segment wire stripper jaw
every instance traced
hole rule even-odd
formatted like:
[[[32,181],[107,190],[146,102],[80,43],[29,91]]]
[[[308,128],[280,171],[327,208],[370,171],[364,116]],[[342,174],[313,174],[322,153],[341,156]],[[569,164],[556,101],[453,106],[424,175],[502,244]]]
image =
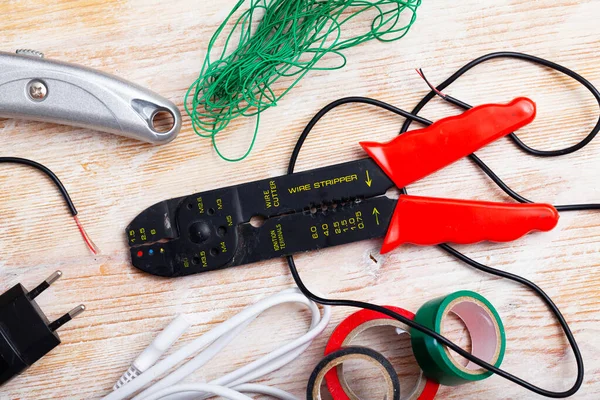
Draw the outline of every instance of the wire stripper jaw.
[[[241,223],[237,191],[235,187],[206,192],[157,203],[140,214],[128,227],[128,238],[131,249],[132,260],[137,267],[152,274],[162,276],[171,276],[186,275],[186,272],[209,267],[208,261],[210,257],[210,270],[230,266],[239,242],[239,230],[235,228]]]

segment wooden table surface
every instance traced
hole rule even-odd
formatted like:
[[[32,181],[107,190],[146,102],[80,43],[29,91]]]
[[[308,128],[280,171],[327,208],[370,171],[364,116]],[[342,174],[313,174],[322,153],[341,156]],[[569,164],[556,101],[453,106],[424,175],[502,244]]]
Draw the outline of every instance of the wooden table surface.
[[[141,273],[130,265],[124,227],[142,210],[160,200],[284,173],[295,139],[311,117],[326,103],[348,95],[371,96],[410,110],[428,89],[412,68],[423,67],[432,82],[440,82],[468,61],[491,51],[508,50],[530,53],[563,64],[600,86],[600,1],[586,0],[423,1],[415,26],[405,38],[393,43],[370,42],[347,51],[349,65],[341,71],[311,73],[275,108],[263,113],[257,146],[247,161],[231,164],[218,159],[207,140],[196,137],[186,116],[179,138],[166,146],[155,147],[112,135],[57,125],[0,119],[1,156],[27,157],[52,168],[67,186],[89,233],[103,253],[91,256],[51,181],[25,166],[0,166],[0,292],[20,282],[30,288],[59,268],[65,275],[37,301],[49,317],[56,317],[83,302],[88,310],[59,331],[64,343],[23,374],[0,389],[0,399],[98,398],[106,394],[131,361],[177,313],[186,313],[195,324],[176,345],[187,343],[261,298],[294,285],[283,261],[276,260],[169,281]],[[237,0],[172,1],[144,0],[19,0],[0,3],[2,51],[34,47],[49,58],[78,63],[120,76],[158,92],[182,107],[185,91],[198,74],[209,38]],[[569,388],[575,380],[574,356],[553,317],[539,299],[521,286],[474,271],[436,248],[405,246],[386,256],[379,256],[380,239],[298,256],[300,272],[310,287],[328,295],[396,305],[416,311],[425,301],[463,288],[484,294],[497,308],[507,328],[507,351],[503,368],[553,391]],[[562,213],[558,227],[550,233],[533,234],[509,244],[482,244],[458,247],[477,260],[532,279],[554,299],[574,332],[586,364],[585,382],[574,399],[600,398],[600,268],[598,236],[600,216],[593,212]],[[529,96],[538,103],[538,119],[520,134],[529,145],[544,149],[562,148],[583,138],[598,118],[598,108],[590,94],[573,81],[548,70],[515,61],[493,61],[476,69],[446,91],[471,104],[508,101],[516,96]],[[477,153],[512,187],[530,199],[558,204],[600,201],[600,139],[575,154],[549,160],[526,156],[505,138]],[[393,115],[364,106],[345,106],[327,116],[317,127],[300,155],[299,169],[307,169],[363,157],[357,142],[366,138],[383,141],[395,136],[402,121]],[[306,316],[284,307],[268,312],[190,381],[209,380],[286,342],[307,328]],[[410,186],[413,194],[503,201],[508,198],[467,160],[463,160]],[[260,380],[304,397],[306,382],[335,326],[354,310],[335,307],[329,327],[298,360]],[[482,382],[439,390],[439,399],[526,399],[538,397],[496,376]],[[384,352],[396,366],[406,388],[417,374],[408,341],[381,328],[368,334],[360,341]],[[255,121],[245,118],[221,136],[222,149],[232,155],[243,153]],[[421,114],[431,119],[456,114],[456,110],[436,99]],[[356,384],[375,393],[376,373],[354,370]]]

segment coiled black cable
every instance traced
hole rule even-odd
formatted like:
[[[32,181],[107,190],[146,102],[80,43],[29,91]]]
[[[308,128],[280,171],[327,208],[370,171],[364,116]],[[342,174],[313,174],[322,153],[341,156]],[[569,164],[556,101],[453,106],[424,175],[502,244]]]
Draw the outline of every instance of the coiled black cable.
[[[558,308],[547,294],[532,282],[520,276],[484,265],[470,258],[448,245],[439,245],[443,250],[474,268],[487,273],[517,282],[531,289],[540,297],[557,319],[573,351],[577,367],[577,377],[572,387],[566,391],[556,392],[543,389],[486,362],[472,355],[436,332],[383,307],[365,302],[350,300],[341,300],[322,298],[312,293],[304,284],[298,272],[293,256],[287,256],[289,268],[296,283],[305,296],[318,303],[334,306],[343,306],[367,309],[382,313],[430,336],[470,361],[492,372],[537,394],[552,398],[566,398],[576,393],[583,383],[584,371],[583,359],[575,339],[566,321]],[[343,104],[352,103],[363,103],[380,107],[407,118],[401,129],[400,134],[406,132],[413,120],[429,126],[430,121],[416,115],[426,104],[438,94],[432,89],[410,113],[378,100],[360,97],[343,98],[329,104],[313,117],[300,136],[292,153],[288,166],[288,175],[293,173],[298,156],[306,138],[314,126],[326,113]],[[592,93],[600,106],[600,93],[591,83],[573,71],[557,64],[537,57],[521,53],[509,52],[497,52],[480,57],[467,64],[437,87],[437,91],[443,90],[470,69],[486,61],[498,58],[511,58],[530,62],[556,70],[576,80]],[[600,118],[591,132],[580,142],[564,149],[548,151],[533,149],[522,142],[514,132],[509,136],[517,146],[528,154],[545,157],[559,156],[572,153],[584,147],[591,142],[600,130]],[[531,202],[507,186],[481,159],[473,153],[469,157],[506,193],[518,202]],[[558,211],[567,211],[600,209],[600,204],[575,204],[556,206]],[[443,98],[456,106],[466,109],[472,107],[457,99],[444,95]],[[402,193],[407,193],[405,188]]]

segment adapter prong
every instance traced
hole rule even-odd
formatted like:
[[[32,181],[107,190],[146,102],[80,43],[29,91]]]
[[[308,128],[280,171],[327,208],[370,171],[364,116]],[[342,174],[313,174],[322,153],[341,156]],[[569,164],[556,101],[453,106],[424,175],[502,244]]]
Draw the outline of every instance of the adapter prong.
[[[49,276],[49,277],[36,287],[28,293],[27,297],[28,295],[29,300],[33,300],[43,292],[52,284],[62,277],[62,272],[60,271],[56,271]]]
[[[72,318],[70,319],[72,319],[76,317],[86,310],[84,309],[86,309],[85,305],[82,304],[69,311],[68,315]]]
[[[48,326],[50,330],[54,332],[66,323],[70,321],[77,316],[82,313],[86,309],[84,305],[83,304],[76,307],[58,319],[54,321]]]

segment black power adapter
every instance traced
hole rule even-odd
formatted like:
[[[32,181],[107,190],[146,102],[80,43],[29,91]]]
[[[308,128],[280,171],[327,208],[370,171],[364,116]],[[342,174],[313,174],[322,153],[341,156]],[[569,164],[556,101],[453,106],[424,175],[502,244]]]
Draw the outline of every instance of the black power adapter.
[[[86,309],[84,305],[80,305],[53,322],[49,321],[34,300],[40,294],[54,282],[62,276],[61,272],[57,271],[31,291],[27,291],[20,283],[0,295],[0,386],[29,367],[61,343],[56,330]]]

